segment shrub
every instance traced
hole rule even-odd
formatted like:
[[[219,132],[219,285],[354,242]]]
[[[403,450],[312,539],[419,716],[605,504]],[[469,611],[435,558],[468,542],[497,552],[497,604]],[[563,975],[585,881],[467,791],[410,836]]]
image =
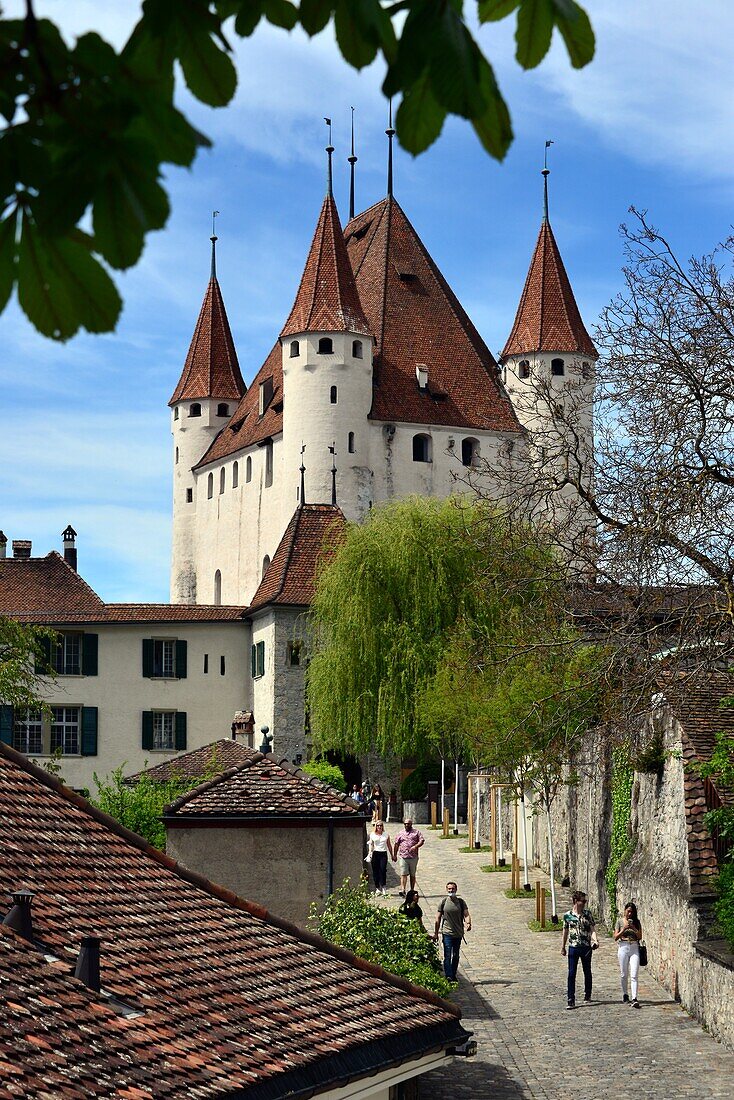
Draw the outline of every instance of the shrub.
[[[322,759],[318,759],[307,762],[302,768],[303,772],[314,777],[341,792],[346,792],[346,782],[342,771],[335,765],[333,765]]]
[[[114,818],[127,828],[142,836],[155,848],[165,851],[166,833],[160,818],[164,807],[201,782],[201,778],[177,778],[165,783],[154,783],[144,773],[134,785],[127,786],[120,767],[107,776],[100,779],[95,772],[94,778],[98,791],[96,798],[92,799],[93,804]]]
[[[440,764],[436,762],[419,764],[401,783],[401,796],[404,801],[422,801],[427,797],[429,781],[440,781]],[[445,781],[447,785],[451,782],[447,770]]]
[[[730,861],[723,864],[717,880],[717,886],[719,897],[715,905],[715,913],[720,927],[732,950],[734,950],[734,862]]]
[[[347,880],[328,900],[322,913],[318,913],[314,904],[311,913],[311,922],[323,937],[370,962],[378,964],[388,971],[445,997],[456,987],[444,977],[435,944],[417,922],[407,918],[396,909],[381,908],[370,903],[367,885],[352,888]]]

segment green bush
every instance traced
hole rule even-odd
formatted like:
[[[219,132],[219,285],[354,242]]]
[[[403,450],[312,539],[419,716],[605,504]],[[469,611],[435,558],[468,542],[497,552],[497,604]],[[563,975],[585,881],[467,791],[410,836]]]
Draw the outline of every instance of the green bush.
[[[379,907],[371,903],[367,885],[351,888],[348,880],[328,900],[322,914],[312,905],[311,922],[323,937],[370,962],[378,964],[388,971],[445,997],[456,987],[455,983],[450,983],[443,974],[435,944],[417,922],[406,917],[397,910]]]
[[[302,768],[303,772],[314,777],[341,792],[346,792],[346,782],[342,771],[335,765],[333,765],[322,759],[317,759],[307,762]]]
[[[719,926],[730,946],[734,951],[734,862],[730,861],[723,864],[717,880],[717,886],[719,897],[715,905],[715,911]]]
[[[629,825],[631,813],[631,798],[634,775],[627,750],[621,747],[612,751],[612,828],[610,858],[606,870],[605,877],[610,913],[610,924],[615,923],[618,913],[616,897],[618,873],[621,863],[631,854],[633,847],[629,832]]]
[[[427,798],[429,781],[440,781],[440,762],[420,763],[401,783],[401,796],[403,801],[421,801]],[[444,780],[447,786],[451,783],[448,769]]]
[[[107,776],[100,779],[95,772],[94,778],[98,791],[96,798],[91,800],[97,807],[114,818],[127,828],[144,837],[155,848],[165,851],[166,841],[165,829],[160,819],[164,807],[204,780],[200,778],[177,778],[165,783],[153,783],[144,773],[134,785],[127,786],[120,767]]]

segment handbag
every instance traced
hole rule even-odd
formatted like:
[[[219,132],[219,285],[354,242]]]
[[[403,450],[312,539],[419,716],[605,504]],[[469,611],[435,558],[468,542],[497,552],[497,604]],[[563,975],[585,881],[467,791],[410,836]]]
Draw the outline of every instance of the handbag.
[[[644,942],[639,942],[639,965],[643,967],[648,965],[648,953],[647,948]]]

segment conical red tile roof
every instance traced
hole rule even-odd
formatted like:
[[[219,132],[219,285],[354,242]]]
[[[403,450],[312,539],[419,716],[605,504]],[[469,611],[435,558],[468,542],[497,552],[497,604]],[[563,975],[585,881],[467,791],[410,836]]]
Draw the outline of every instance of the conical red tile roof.
[[[346,248],[334,197],[328,194],[323,203],[314,236],[293,307],[281,333],[281,338],[297,333],[312,331],[339,332],[349,331],[370,334],[370,329],[362,307]]]
[[[598,353],[584,325],[549,221],[545,218],[542,223],[512,331],[502,353],[502,358],[512,355],[552,352],[579,354],[597,359]]]
[[[181,376],[168,405],[181,401],[208,398],[219,398],[225,400],[240,400],[246,389],[241,373],[218,280],[213,275],[208,285]]]

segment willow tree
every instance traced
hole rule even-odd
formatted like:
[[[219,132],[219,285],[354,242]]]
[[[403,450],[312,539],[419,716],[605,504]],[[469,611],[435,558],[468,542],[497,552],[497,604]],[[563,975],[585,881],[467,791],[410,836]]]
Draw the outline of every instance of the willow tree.
[[[546,603],[551,578],[555,572],[551,555],[530,538],[512,538],[486,505],[453,499],[445,501],[412,498],[374,509],[366,523],[349,527],[344,544],[321,575],[312,607],[313,655],[308,672],[307,687],[312,729],[319,748],[359,754],[375,751],[385,754],[425,756],[430,748],[427,737],[430,726],[418,704],[457,632],[481,638],[484,660],[502,660],[507,653],[508,623],[515,623]]]

